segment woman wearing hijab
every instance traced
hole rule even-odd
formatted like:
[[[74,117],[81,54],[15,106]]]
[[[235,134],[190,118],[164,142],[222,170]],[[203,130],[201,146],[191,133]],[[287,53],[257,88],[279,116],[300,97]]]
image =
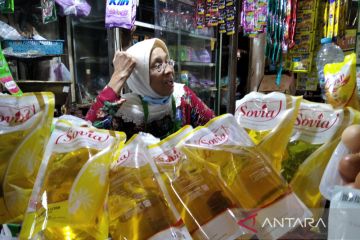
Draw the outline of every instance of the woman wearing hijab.
[[[214,115],[213,111],[206,106],[196,95],[194,92],[185,85],[174,82],[174,62],[170,59],[168,50],[164,42],[159,39],[155,38],[139,42],[131,47],[125,52],[116,52],[113,60],[114,68],[114,72],[108,84],[101,93],[97,96],[96,101],[92,106],[86,116],[86,119],[92,121],[95,127],[111,129],[125,132],[129,138],[134,134],[141,131],[150,133],[156,137],[163,138],[173,133],[185,125],[191,125],[194,127],[207,123]],[[127,83],[132,93],[120,95],[125,82]]]

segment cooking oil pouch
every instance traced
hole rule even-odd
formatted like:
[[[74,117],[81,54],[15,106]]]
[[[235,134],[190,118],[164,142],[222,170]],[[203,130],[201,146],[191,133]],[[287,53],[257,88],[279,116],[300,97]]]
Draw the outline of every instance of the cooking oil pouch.
[[[111,164],[110,177],[109,204],[110,226],[110,237],[113,239],[127,239],[138,240],[149,239],[153,240],[172,239],[192,239],[174,205],[158,172],[154,163],[149,155],[145,141],[144,136],[135,134],[120,151],[114,162]]]
[[[356,55],[357,54],[353,53],[344,57],[344,62],[338,63],[327,64],[324,66],[325,84],[325,88],[327,103],[331,104],[336,108],[341,108],[349,106],[355,109],[360,110],[359,100],[357,92],[356,79]]]
[[[235,201],[218,180],[217,176],[209,173],[204,167],[204,163],[194,160],[193,158],[183,154],[176,146],[186,138],[192,130],[192,126],[185,126],[177,132],[158,143],[149,146],[149,151],[152,158],[156,164],[172,199],[177,209],[194,239],[236,239],[244,235],[246,231],[237,224],[238,219],[234,215],[239,207],[235,205]]]
[[[65,120],[58,120],[45,151],[44,157],[34,187],[25,217],[20,235],[20,239],[102,239],[108,239],[108,215],[105,207],[109,184],[108,175],[114,152],[125,140],[125,134],[121,132],[116,132],[91,128],[79,127]]]
[[[21,222],[24,216],[38,170],[44,153],[44,149],[50,136],[50,129],[53,117],[54,109],[54,95],[51,93],[26,93],[22,96],[0,95],[0,177],[1,181],[0,200],[0,223]]]
[[[307,132],[308,134],[314,131],[319,132],[319,135],[314,134],[311,138],[311,134],[307,137],[309,140],[305,141],[299,141],[293,148],[289,154],[297,154],[304,159],[302,164],[299,167],[291,181],[290,184],[293,190],[304,203],[309,208],[312,210],[315,217],[319,217],[322,213],[324,200],[320,192],[319,187],[324,171],[335,149],[340,141],[343,130],[348,126],[352,124],[359,123],[359,119],[360,113],[351,108],[347,108],[344,110],[327,111],[318,112],[317,123],[310,128]],[[327,140],[322,140],[326,143],[321,144],[320,140],[327,135]],[[318,139],[319,141],[310,142],[310,139]],[[312,120],[314,115],[310,115],[307,118]]]
[[[89,127],[89,128],[93,127],[92,123],[90,122],[72,115],[68,115],[64,114],[66,115],[62,115],[57,119],[61,120],[65,120],[71,123],[72,125],[82,127]]]
[[[301,100],[301,97],[295,97],[281,93],[275,92],[268,94],[264,94],[256,92],[252,92],[236,102],[235,118],[240,126],[246,129],[249,135],[256,145],[260,144],[263,151],[270,156],[273,166],[278,172],[280,171],[281,163],[286,146],[290,138]]]
[[[276,239],[282,236],[295,226],[290,226],[283,228],[267,228],[265,223],[266,219],[295,218],[303,220],[311,215],[309,211],[290,189],[287,183],[275,170],[271,165],[267,155],[263,153],[259,146],[244,145],[241,141],[233,141],[239,136],[244,134],[231,115],[223,115],[212,120],[203,127],[198,127],[192,132],[179,149],[189,157],[191,157],[204,164],[205,169],[212,175],[217,176],[221,184],[235,201],[236,204],[242,208],[242,214],[238,215],[238,218],[244,220],[251,214],[256,214],[254,230],[260,239]],[[244,222],[240,220],[239,224]],[[232,131],[225,130],[232,129]]]
[[[341,109],[334,109],[331,105],[327,104],[311,102],[304,100],[301,103],[299,112],[294,125],[292,135],[287,145],[281,167],[281,173],[286,180],[290,182],[301,164],[314,152],[324,144],[330,141],[342,125],[344,120],[344,111]]]

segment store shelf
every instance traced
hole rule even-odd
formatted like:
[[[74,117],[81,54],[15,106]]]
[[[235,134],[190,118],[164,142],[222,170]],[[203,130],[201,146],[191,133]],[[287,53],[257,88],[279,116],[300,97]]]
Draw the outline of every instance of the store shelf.
[[[15,60],[24,61],[41,60],[49,60],[55,57],[58,57],[67,56],[67,54],[63,54],[49,55],[36,55],[18,56],[4,54],[5,58],[8,60]]]
[[[204,67],[215,67],[216,65],[215,63],[211,63],[195,62],[180,62],[181,65],[186,66],[192,66],[201,67],[199,66]]]
[[[209,88],[204,87],[200,88],[201,87],[191,87],[192,90],[198,92],[213,92],[217,91],[217,88],[215,87],[207,87]]]
[[[178,2],[189,5],[195,7],[194,1],[190,0],[178,0]]]
[[[169,33],[179,34],[183,36],[186,36],[194,38],[207,40],[216,41],[216,38],[211,37],[207,36],[200,35],[188,32],[181,30],[175,30],[166,28],[152,24],[142,22],[138,21],[135,21],[135,25],[141,27],[157,30]]]

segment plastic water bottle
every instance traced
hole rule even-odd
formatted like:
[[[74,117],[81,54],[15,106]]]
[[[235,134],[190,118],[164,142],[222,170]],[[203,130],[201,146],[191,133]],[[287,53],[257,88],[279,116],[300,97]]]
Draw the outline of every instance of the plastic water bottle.
[[[317,54],[316,59],[316,63],[318,75],[319,82],[323,99],[326,100],[325,93],[325,83],[324,70],[324,66],[329,63],[343,62],[344,60],[344,54],[341,48],[335,44],[333,43],[331,38],[325,38],[321,39],[321,47]]]

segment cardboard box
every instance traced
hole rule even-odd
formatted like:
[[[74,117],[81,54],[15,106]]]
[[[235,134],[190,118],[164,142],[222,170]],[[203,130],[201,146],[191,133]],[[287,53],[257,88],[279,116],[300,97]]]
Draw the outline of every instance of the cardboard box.
[[[264,76],[258,87],[258,91],[260,92],[267,93],[275,91],[280,92],[286,93],[287,94],[294,95],[296,90],[295,83],[293,75],[291,75],[283,74],[281,80],[280,84],[278,87],[276,84],[276,76],[278,75],[264,75]]]

